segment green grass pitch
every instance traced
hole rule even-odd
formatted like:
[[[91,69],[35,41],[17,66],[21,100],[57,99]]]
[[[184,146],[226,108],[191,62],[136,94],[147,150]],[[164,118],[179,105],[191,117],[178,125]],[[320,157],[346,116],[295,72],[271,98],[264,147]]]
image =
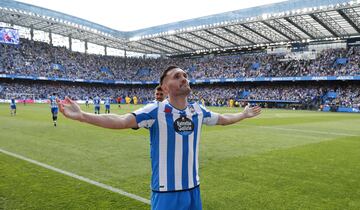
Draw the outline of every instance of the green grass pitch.
[[[275,209],[360,209],[360,114],[327,113],[308,111],[278,110],[264,109],[261,116],[228,126],[203,126],[200,153],[200,170],[203,210]],[[16,117],[10,117],[9,104],[0,104],[0,148],[78,175],[112,186],[148,199],[150,198],[150,177],[149,136],[147,130],[113,130],[101,128],[66,119],[60,113],[57,128],[53,127],[49,105],[27,105],[17,104],[18,112]],[[24,161],[0,152],[0,209],[150,209],[149,205]],[[114,105],[111,112],[119,114],[130,112],[142,106],[122,105],[121,110]],[[209,107],[213,111],[222,113],[242,111],[238,108],[223,108]],[[92,113],[94,107],[82,108]]]

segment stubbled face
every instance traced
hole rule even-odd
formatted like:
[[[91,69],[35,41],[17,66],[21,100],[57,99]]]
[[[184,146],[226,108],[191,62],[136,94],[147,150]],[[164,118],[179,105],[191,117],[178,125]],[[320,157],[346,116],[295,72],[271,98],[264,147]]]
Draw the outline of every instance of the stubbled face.
[[[175,68],[167,73],[167,75],[164,80],[163,86],[163,90],[170,95],[177,96],[187,96],[190,94],[191,90],[186,72],[179,68]]]
[[[164,91],[156,90],[155,93],[155,97],[156,101],[162,102],[165,98],[165,96],[163,92]]]

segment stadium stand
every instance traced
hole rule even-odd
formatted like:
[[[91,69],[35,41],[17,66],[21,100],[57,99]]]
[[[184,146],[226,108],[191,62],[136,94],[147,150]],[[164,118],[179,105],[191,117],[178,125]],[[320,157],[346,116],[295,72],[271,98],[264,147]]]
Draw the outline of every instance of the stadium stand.
[[[111,56],[89,55],[77,52],[73,52],[63,47],[54,47],[45,43],[22,39],[20,47],[16,46],[2,44],[0,47],[1,59],[0,73],[8,74],[76,79],[105,80],[116,80],[157,81],[162,70],[174,63],[188,71],[192,79],[232,78],[251,77],[274,77],[297,76],[356,76],[360,75],[359,67],[360,53],[360,47],[358,46],[347,49],[329,49],[321,51],[314,60],[298,60],[282,61],[285,55],[281,54],[270,55],[265,53],[252,53],[233,55],[197,58],[127,58]]]
[[[251,102],[259,104],[265,107],[292,108],[307,109],[318,109],[325,106],[332,106],[353,108],[360,109],[360,88],[355,84],[329,85],[325,83],[315,85],[293,84],[263,84],[259,85],[249,84],[240,86],[236,85],[214,85],[210,86],[206,85],[196,85],[192,87],[193,91],[190,100],[195,101],[199,101],[204,100],[206,105],[215,106],[229,106],[229,100],[233,99],[237,101],[246,103]],[[87,97],[94,97],[97,95],[104,97],[110,97],[114,99],[118,97],[124,98],[127,96],[131,98],[135,96],[138,98],[140,104],[154,100],[153,91],[153,87],[143,87],[135,86],[131,87],[127,86],[99,85],[59,83],[38,82],[38,83],[24,81],[18,82],[0,81],[1,89],[0,94],[0,98],[6,98],[6,93],[17,93],[27,95],[34,94],[35,100],[47,99],[52,93],[56,93],[61,99],[69,95],[72,99],[83,100]],[[328,96],[332,93],[336,93],[332,96]]]

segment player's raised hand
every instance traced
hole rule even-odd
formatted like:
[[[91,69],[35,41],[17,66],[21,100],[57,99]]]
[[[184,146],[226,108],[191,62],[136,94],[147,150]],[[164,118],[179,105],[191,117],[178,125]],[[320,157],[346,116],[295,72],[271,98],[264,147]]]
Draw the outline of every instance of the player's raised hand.
[[[259,106],[250,107],[249,103],[245,108],[243,112],[244,116],[247,118],[251,118],[256,116],[260,114],[261,112],[261,107]]]
[[[82,112],[79,105],[68,97],[65,97],[65,101],[64,99],[63,101],[57,100],[60,111],[65,117],[76,120],[81,120],[82,116]]]

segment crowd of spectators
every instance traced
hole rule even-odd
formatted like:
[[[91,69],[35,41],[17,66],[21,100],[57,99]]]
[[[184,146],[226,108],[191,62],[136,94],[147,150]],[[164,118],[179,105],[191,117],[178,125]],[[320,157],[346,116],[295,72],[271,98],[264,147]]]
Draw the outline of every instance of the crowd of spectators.
[[[337,94],[338,98],[337,96],[332,102],[334,104],[336,104],[345,107],[349,107],[360,108],[360,88],[353,85],[350,85],[346,87],[340,87],[336,89],[335,90]]]
[[[201,85],[196,85],[192,86],[192,92],[189,98],[192,101],[204,101],[205,105],[218,106],[228,105],[230,99],[237,101],[254,101],[252,100],[267,102],[276,101],[280,101],[298,104],[312,104],[315,106],[328,103],[335,103],[342,106],[359,108],[360,104],[360,87],[353,84],[341,85],[292,85],[286,84],[282,85],[269,84],[265,85]],[[9,98],[9,93],[18,95],[20,99],[22,94],[33,97],[33,99],[47,99],[50,95],[54,93],[60,98],[64,98],[68,96],[74,99],[83,100],[97,96],[103,98],[110,97],[114,99],[128,97],[132,98],[136,96],[139,103],[146,103],[154,100],[154,87],[150,86],[127,86],[99,85],[58,83],[28,82],[4,81],[0,83],[0,98]],[[323,100],[328,92],[336,92],[337,96],[332,100]]]
[[[231,78],[252,77],[316,76],[360,76],[360,46],[355,46],[348,48],[327,49],[317,53],[313,59],[291,59],[283,54],[268,54],[264,52],[235,54],[231,55],[210,55],[201,57],[183,58],[172,58],[122,57],[87,54],[71,51],[64,47],[55,47],[43,42],[21,39],[21,45],[8,45],[0,44],[0,74],[22,75],[40,77],[52,77],[74,79],[103,80],[152,81],[158,81],[161,73],[168,65],[177,65],[187,71],[190,79]],[[207,105],[226,105],[230,99],[239,100],[290,101],[300,103],[311,103],[315,101],[320,104],[333,103],[348,107],[359,107],[360,101],[360,87],[354,83],[352,85],[330,86],[323,87],[318,85],[256,85],[197,85],[193,87],[193,91],[190,97],[191,100],[204,100]],[[45,82],[11,82],[4,80],[0,85],[0,98],[5,98],[10,93],[17,93],[32,94],[38,99],[47,98],[50,94],[55,93],[61,98],[68,96],[77,99],[83,99],[96,96],[105,97],[137,97],[140,103],[153,100],[153,87],[137,86],[125,86],[67,83]],[[321,101],[322,97],[331,90],[337,93],[335,100]]]
[[[0,82],[0,98],[4,99],[9,97],[9,93],[12,95],[18,95],[18,98],[25,96],[31,99],[39,100],[46,99],[51,95],[56,94],[61,100],[68,96],[76,100],[84,100],[87,98],[93,98],[96,96],[103,98],[109,97],[113,98],[130,96],[129,97],[137,96],[142,101],[153,100],[153,92],[152,88],[138,87],[119,87],[104,85],[87,84],[81,85],[77,85],[61,83],[49,83],[11,82]]]
[[[256,77],[311,76],[349,76],[360,75],[360,46],[351,47],[348,49],[343,48],[331,49],[327,49],[317,53],[315,59],[304,60],[286,59],[284,54],[250,53],[231,55],[210,55],[198,58],[153,58],[141,57],[143,58],[108,56],[88,54],[70,51],[64,47],[55,47],[43,42],[32,41],[25,39],[21,39],[21,45],[8,45],[0,44],[0,73],[33,76],[39,76],[77,79],[108,80],[157,81],[161,73],[167,66],[175,64],[187,71],[191,79],[224,78]]]

